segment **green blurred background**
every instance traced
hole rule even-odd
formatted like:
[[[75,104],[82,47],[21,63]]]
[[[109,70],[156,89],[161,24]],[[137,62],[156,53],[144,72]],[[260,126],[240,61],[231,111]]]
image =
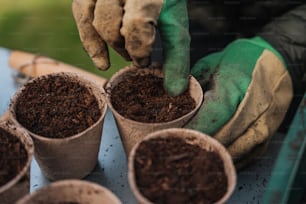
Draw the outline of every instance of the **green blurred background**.
[[[72,1],[62,0],[54,0],[50,1],[44,0],[0,0],[0,47],[3,47],[14,50],[20,50],[36,54],[40,54],[81,68],[104,77],[108,78],[116,71],[122,67],[127,65],[130,63],[125,61],[116,53],[110,49],[111,68],[107,71],[101,71],[96,68],[87,54],[83,49],[79,37],[76,25],[74,21],[71,9]]]

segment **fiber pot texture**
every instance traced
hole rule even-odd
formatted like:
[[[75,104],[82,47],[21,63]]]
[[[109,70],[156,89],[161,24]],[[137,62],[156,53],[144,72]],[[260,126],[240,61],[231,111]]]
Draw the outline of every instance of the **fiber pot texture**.
[[[1,129],[18,139],[25,149],[27,154],[27,158],[24,166],[20,169],[18,174],[6,183],[0,187],[0,203],[11,204],[16,202],[20,198],[29,193],[30,185],[29,187],[30,173],[30,166],[31,162],[34,152],[34,146],[33,142],[31,138],[25,130],[3,120],[0,124],[0,129]],[[6,156],[5,159],[9,159]],[[15,160],[15,158],[11,158]],[[7,145],[9,144],[4,144]]]
[[[200,107],[202,103],[203,97],[203,92],[201,87],[197,80],[190,75],[189,83],[188,92],[195,103],[194,108],[189,112],[183,115],[176,119],[165,122],[145,122],[133,120],[122,115],[115,109],[113,104],[112,97],[113,92],[112,92],[117,85],[122,82],[125,82],[125,77],[131,75],[135,74],[144,75],[153,75],[158,77],[163,78],[163,70],[152,67],[144,68],[138,68],[134,66],[129,66],[120,70],[112,76],[105,86],[106,98],[107,103],[113,114],[121,137],[126,154],[128,155],[134,145],[143,138],[146,134],[159,130],[169,128],[179,127],[183,127],[194,115]],[[126,109],[130,109],[127,106]]]
[[[27,130],[33,139],[35,146],[35,158],[44,176],[51,180],[68,179],[80,179],[91,173],[97,163],[99,150],[102,134],[104,117],[105,117],[107,106],[104,100],[102,92],[102,88],[97,87],[97,85],[82,77],[76,74],[70,73],[56,73],[35,78],[24,85],[17,91],[12,100],[9,109],[10,119],[16,124],[21,126]],[[96,100],[98,105],[98,109],[101,114],[98,119],[87,128],[82,131],[66,137],[56,137],[61,134],[59,131],[47,136],[35,133],[33,131],[21,124],[17,116],[17,106],[18,102],[23,96],[25,90],[35,84],[39,86],[42,81],[53,79],[55,77],[59,77],[64,80],[64,84],[69,82],[74,83],[88,91]],[[63,111],[64,107],[64,104],[56,104],[56,108]],[[53,127],[46,125],[41,128],[49,127],[51,130]],[[82,104],[83,100],[74,105],[78,107],[78,103]],[[74,95],[72,94],[67,96],[68,97],[74,97]],[[85,112],[80,115],[87,114],[85,107]],[[57,87],[58,92],[62,87]],[[65,118],[62,118],[62,122],[64,123]],[[61,96],[57,98],[67,97],[66,96]],[[76,119],[69,119],[69,122]],[[51,83],[51,87],[56,86]],[[59,118],[59,122],[61,123],[61,118]],[[60,115],[55,112],[54,114]],[[67,103],[70,103],[69,99]]]
[[[140,204],[159,203],[225,203],[233,193],[236,185],[236,171],[231,158],[224,146],[211,137],[200,132],[193,130],[181,128],[169,128],[171,129],[160,130],[149,134],[133,147],[128,159],[128,180],[133,193]],[[220,195],[220,188],[222,190]]]
[[[102,203],[109,204],[121,204],[120,200],[108,189],[95,183],[87,181],[80,180],[68,179],[69,180],[57,181],[52,183],[39,189],[31,194],[26,195],[15,204],[65,204],[104,204]]]

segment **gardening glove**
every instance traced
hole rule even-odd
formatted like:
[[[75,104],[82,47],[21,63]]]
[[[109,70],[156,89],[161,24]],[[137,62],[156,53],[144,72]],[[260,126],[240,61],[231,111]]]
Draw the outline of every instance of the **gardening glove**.
[[[249,162],[252,157],[259,154],[269,139],[276,131],[283,119],[289,106],[293,93],[293,87],[291,79],[282,56],[267,42],[260,37],[256,37],[251,39],[239,39],[229,44],[223,51],[211,54],[198,61],[191,71],[192,75],[198,80],[203,88],[204,94],[204,101],[197,115],[185,126],[205,133],[211,135],[225,146],[231,155],[237,168],[240,168]]]
[[[166,90],[172,95],[177,95],[183,92],[186,88],[188,84],[189,66],[189,52],[190,38],[189,33],[186,0],[74,0],[72,5],[73,13],[79,32],[81,40],[85,49],[98,68],[102,70],[108,69],[110,65],[107,44],[111,47],[127,60],[131,59],[136,66],[145,67],[150,64],[150,56],[155,38],[157,25],[160,32],[163,48],[165,77],[164,82]]]

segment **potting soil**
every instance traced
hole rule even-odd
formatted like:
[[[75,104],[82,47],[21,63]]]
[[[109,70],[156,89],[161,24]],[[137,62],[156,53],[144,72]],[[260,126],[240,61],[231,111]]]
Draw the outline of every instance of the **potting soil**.
[[[91,94],[87,88],[79,83],[72,81],[65,77],[59,76],[48,76],[32,83],[26,85],[19,98],[16,105],[16,118],[26,128],[36,134],[47,137],[54,138],[60,138],[72,136],[83,131],[95,123],[101,117],[101,112],[97,101],[93,94]]]
[[[124,77],[122,81],[112,88],[111,93],[111,101],[113,106],[117,111],[121,115],[135,121],[151,123],[166,122],[176,119],[192,111],[195,107],[195,102],[188,91],[188,90],[178,96],[172,97],[166,92],[163,86],[163,79],[152,74],[143,75],[132,73]]]
[[[19,139],[11,134],[5,130],[1,128],[0,129],[0,186],[4,185],[16,176],[24,167],[27,161],[28,157],[27,153],[25,148]]]
[[[219,200],[226,193],[227,187],[227,178],[224,170],[224,166],[220,157],[217,153],[204,150],[198,146],[189,144],[179,138],[158,138],[142,142],[138,148],[135,155],[135,175],[137,185],[140,191],[146,198],[154,203],[172,204],[173,203],[183,203],[196,204],[213,203]]]

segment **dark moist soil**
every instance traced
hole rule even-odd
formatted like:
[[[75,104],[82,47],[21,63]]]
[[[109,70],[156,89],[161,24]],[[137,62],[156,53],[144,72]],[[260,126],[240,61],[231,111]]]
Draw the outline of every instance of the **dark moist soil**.
[[[17,138],[5,130],[1,128],[0,129],[0,186],[4,185],[15,177],[24,167],[27,161],[28,157],[27,153],[25,148],[18,138]]]
[[[16,118],[22,125],[32,132],[42,136],[53,138],[62,138],[74,135],[83,131],[95,123],[101,117],[101,112],[97,101],[93,94],[91,94],[87,88],[76,82],[70,81],[65,77],[61,76],[42,77],[40,80],[26,85],[19,98],[16,105]]]
[[[133,73],[127,76],[112,89],[111,96],[111,101],[114,108],[123,116],[132,120],[149,123],[166,122],[176,119],[192,111],[195,107],[195,102],[188,91],[186,91],[180,95],[172,98],[165,90],[163,86],[163,79],[152,74],[142,75]]]
[[[212,203],[219,200],[226,193],[227,187],[227,178],[224,169],[223,163],[219,155],[214,152],[210,152],[202,149],[198,146],[189,144],[179,138],[163,139],[160,138],[142,142],[137,150],[134,163],[136,180],[137,185],[140,191],[146,198],[155,203],[161,203],[165,204],[180,203],[197,204]]]

